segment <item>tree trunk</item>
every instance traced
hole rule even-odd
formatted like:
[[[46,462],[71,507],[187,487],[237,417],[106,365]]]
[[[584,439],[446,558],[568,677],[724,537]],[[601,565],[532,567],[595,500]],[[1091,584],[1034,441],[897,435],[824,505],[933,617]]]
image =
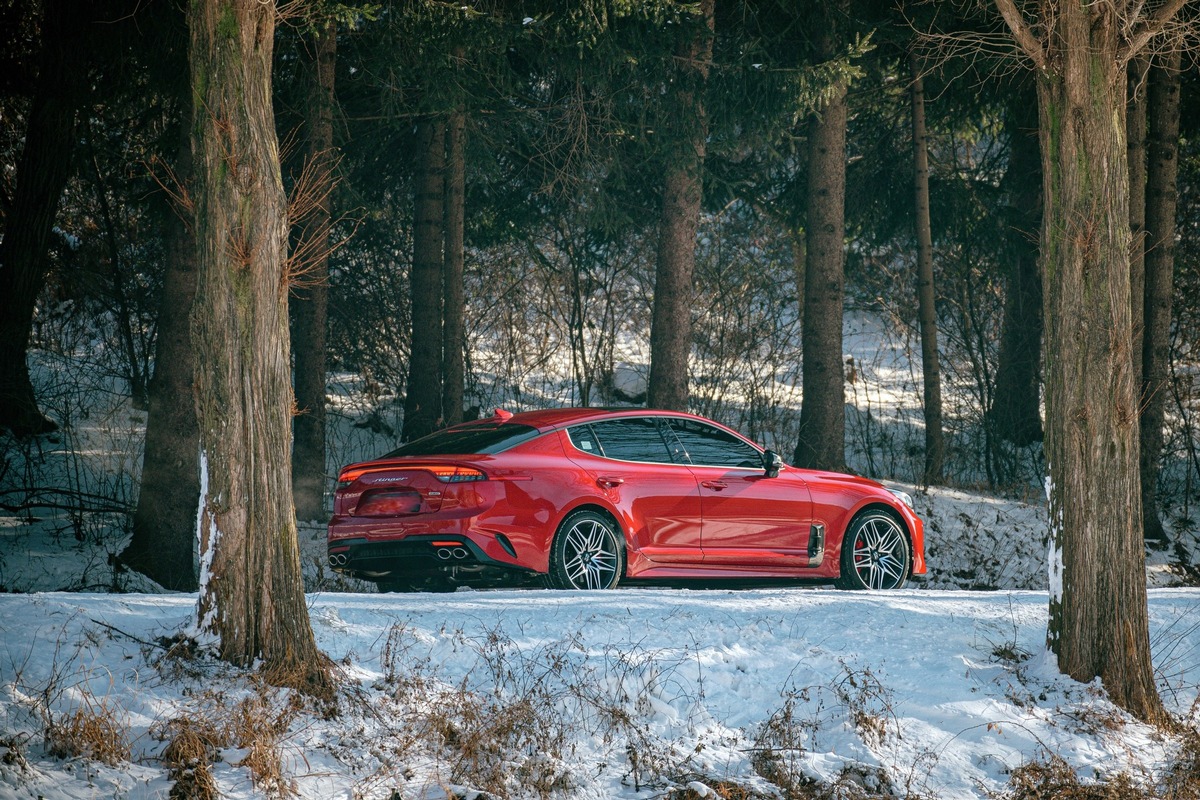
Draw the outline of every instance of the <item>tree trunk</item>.
[[[36,300],[44,285],[48,265],[47,249],[63,188],[69,175],[75,136],[76,110],[88,77],[87,53],[90,4],[68,0],[45,0],[39,73],[17,174],[12,206],[0,244],[0,426],[20,437],[55,431],[58,426],[39,411],[26,360]]]
[[[691,348],[691,307],[696,240],[703,195],[703,169],[708,131],[704,94],[712,55],[714,20],[714,0],[699,0],[703,26],[681,44],[678,53],[678,67],[671,85],[670,111],[663,127],[672,142],[664,176],[650,342],[650,370],[647,401],[649,407],[686,411],[688,404],[688,364]]]
[[[198,435],[194,389],[194,360],[189,321],[196,287],[196,244],[191,228],[172,208],[168,208],[166,267],[159,308],[153,375],[149,384],[149,402],[141,483],[130,543],[118,557],[122,564],[151,578],[165,588],[177,591],[195,591],[198,587],[196,569],[196,515],[200,490]],[[174,174],[184,187],[190,183],[192,164],[189,126],[185,121]]]
[[[188,7],[193,108],[194,201],[198,275],[191,329],[196,351],[197,416],[200,434],[201,501],[198,516],[201,573],[198,612],[199,633],[217,637],[220,658],[243,667],[262,660],[272,681],[313,691],[327,688],[329,679],[310,627],[300,569],[290,469],[291,409],[292,405],[285,264],[288,229],[272,107],[271,70],[276,7],[260,0],[195,0]]]
[[[1149,58],[1143,55],[1132,60],[1128,66],[1126,114],[1127,148],[1130,181],[1129,202],[1130,226],[1132,239],[1130,261],[1131,289],[1131,318],[1133,333],[1133,372],[1135,387],[1141,387],[1143,383],[1142,355],[1144,328],[1146,193],[1147,80],[1149,72]]]
[[[308,95],[305,112],[308,163],[318,185],[312,187],[315,202],[304,219],[298,221],[302,228],[299,236],[304,252],[310,255],[295,282],[291,303],[294,363],[294,389],[297,412],[293,420],[292,476],[297,519],[316,520],[325,518],[326,349],[331,203],[334,164],[333,135],[333,116],[336,49],[336,28],[331,22],[329,27],[305,37],[302,50],[311,60],[305,71],[308,82]]]
[[[1042,282],[1038,258],[1037,233],[1041,226],[1042,210],[1042,183],[1040,154],[1037,134],[1036,97],[1031,91],[1021,93],[1006,115],[1005,124],[1010,144],[1009,165],[1002,183],[1009,204],[1006,230],[1008,259],[1011,265],[1008,277],[995,387],[987,420],[1001,439],[1023,447],[1043,439],[1039,386],[1043,327],[1042,310]]]
[[[806,269],[802,335],[803,362],[802,367],[803,395],[798,439],[793,463],[806,468],[841,470],[845,469],[845,393],[843,363],[845,148],[847,117],[847,85],[843,82],[832,88],[826,105],[810,119],[808,137],[808,180],[806,206]],[[837,42],[828,19],[823,26],[818,56],[827,60],[837,52]],[[844,14],[845,2],[836,5]]]
[[[425,118],[418,123],[418,163],[414,212],[414,250],[411,271],[411,309],[412,331],[402,439],[408,441],[424,436],[437,428],[442,420],[440,405],[442,398],[440,379],[442,350],[443,235],[445,150],[445,121]]]
[[[1173,285],[1180,103],[1180,49],[1174,48],[1150,70],[1148,105],[1148,159],[1145,219],[1148,236],[1145,263],[1144,335],[1142,352],[1143,380],[1141,391],[1141,456],[1140,469],[1145,539],[1165,542],[1166,534],[1160,518],[1157,499],[1159,463],[1163,447],[1163,429],[1166,400],[1169,393],[1167,380]]]
[[[1143,720],[1158,721],[1165,717],[1154,683],[1149,644],[1138,463],[1137,400],[1133,377],[1129,252],[1128,166],[1124,125],[1125,73],[1118,50],[1119,24],[1106,4],[1053,3],[1053,10],[1043,12],[1050,25],[1048,52],[1034,51],[1043,60],[1038,82],[1045,207],[1042,240],[1047,336],[1046,391],[1051,543],[1048,641],[1062,671],[1084,683],[1099,675],[1112,700]]]
[[[445,244],[443,282],[443,340],[442,347],[443,389],[442,408],[445,424],[450,425],[463,421],[465,370],[464,357],[465,335],[464,263],[465,189],[465,113],[460,110],[452,113],[447,126],[447,167],[445,193]]]
[[[915,55],[910,59],[913,80],[911,89],[914,165],[914,193],[917,248],[917,289],[922,356],[925,432],[925,459],[923,481],[926,485],[941,483],[943,478],[944,451],[942,421],[942,409],[937,331],[937,320],[931,232],[928,153],[923,84],[919,63]]]

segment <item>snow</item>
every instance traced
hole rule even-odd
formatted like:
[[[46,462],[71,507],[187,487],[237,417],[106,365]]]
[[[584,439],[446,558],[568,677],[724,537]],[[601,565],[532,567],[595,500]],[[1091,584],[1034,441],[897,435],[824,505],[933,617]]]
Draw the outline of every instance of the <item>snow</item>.
[[[886,774],[893,786],[944,798],[977,798],[1003,787],[1010,770],[1037,756],[1057,752],[1087,778],[1124,772],[1137,781],[1152,782],[1171,751],[1168,739],[1112,708],[1096,685],[1081,685],[1059,675],[1045,649],[1046,592],[901,591],[875,594],[796,588],[684,590],[652,587],[603,592],[500,591],[397,595],[313,593],[308,603],[319,646],[337,664],[344,684],[337,717],[324,718],[316,709],[294,716],[278,742],[282,766],[301,797],[438,798],[450,784],[477,789],[452,747],[412,740],[440,719],[482,727],[484,718],[453,712],[463,702],[530,731],[495,731],[497,770],[513,791],[540,765],[579,798],[660,797],[665,785],[733,779],[765,789],[753,757],[786,734],[793,749],[778,751],[808,776],[835,782],[847,767]],[[44,593],[0,596],[0,696],[6,728],[0,740],[0,798],[166,797],[170,785],[160,760],[167,723],[180,715],[217,719],[225,708],[267,691],[242,674],[208,659],[176,660],[159,644],[193,623],[195,596]],[[1148,599],[1156,667],[1166,703],[1193,724],[1200,672],[1200,633],[1195,622],[1200,596],[1194,589],[1157,589]],[[80,708],[106,707],[132,747],[129,758],[111,767],[86,758],[50,758],[40,733],[46,720],[63,720]],[[226,747],[213,773],[222,797],[260,797],[238,748]],[[282,699],[267,697],[273,714],[287,705]],[[643,756],[635,770],[630,747]],[[486,763],[473,774],[492,775]]]

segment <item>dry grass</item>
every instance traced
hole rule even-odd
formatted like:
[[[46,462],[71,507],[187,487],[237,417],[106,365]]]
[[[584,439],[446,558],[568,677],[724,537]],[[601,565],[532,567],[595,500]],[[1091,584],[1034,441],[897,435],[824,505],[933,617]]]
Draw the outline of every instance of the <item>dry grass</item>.
[[[212,765],[217,758],[218,750],[224,744],[221,734],[211,722],[187,717],[176,717],[166,724],[166,728],[158,733],[169,741],[161,756],[173,783],[170,794],[171,800],[217,800],[219,795],[212,773]]]
[[[1121,773],[1110,779],[1084,784],[1072,767],[1058,755],[1052,755],[1046,759],[1029,762],[1015,769],[1010,777],[1009,788],[1004,792],[992,795],[997,800],[1144,800],[1152,796],[1144,788],[1135,786],[1127,775]]]
[[[243,699],[237,706],[228,723],[228,734],[237,747],[247,749],[248,753],[237,765],[249,768],[258,787],[271,797],[286,798],[296,795],[294,783],[287,777],[282,754],[282,742],[302,706],[295,694],[288,694],[283,703],[279,705],[280,693],[268,692],[260,688],[260,692]]]
[[[82,694],[81,704],[64,717],[50,720],[45,729],[45,741],[48,752],[54,757],[63,758],[85,757],[113,766],[130,758],[130,746],[127,726],[118,721],[115,711],[105,700],[99,699],[86,690]]]
[[[288,798],[296,795],[296,786],[288,776],[284,758],[284,745],[292,725],[305,709],[301,696],[294,692],[276,690],[257,680],[252,684],[251,693],[232,703],[222,692],[207,692],[196,695],[190,709],[151,731],[154,736],[167,742],[161,756],[174,783],[170,797],[185,800],[214,800],[219,796],[211,767],[220,759],[220,750],[232,747],[240,748],[246,754],[232,766],[248,768],[256,787],[268,798]]]
[[[1174,763],[1165,778],[1163,796],[1167,800],[1200,800],[1200,730],[1192,729],[1184,735],[1181,748]]]

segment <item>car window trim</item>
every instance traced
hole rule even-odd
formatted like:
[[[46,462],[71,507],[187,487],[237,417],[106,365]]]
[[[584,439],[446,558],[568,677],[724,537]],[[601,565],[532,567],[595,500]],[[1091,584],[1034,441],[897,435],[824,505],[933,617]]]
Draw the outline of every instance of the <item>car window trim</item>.
[[[596,456],[596,454],[583,450],[577,446],[570,435],[570,431],[576,428],[583,427],[591,428],[592,436],[600,449],[598,457],[619,463],[636,464],[651,464],[663,466],[677,466],[688,467],[692,464],[673,461],[643,461],[617,458],[604,452],[603,438],[596,434],[594,426],[600,423],[630,419],[641,419],[654,420],[656,429],[666,448],[669,457],[674,458],[669,444],[663,434],[663,424],[659,421],[664,418],[652,416],[629,416],[598,420],[566,426],[563,431],[567,433],[568,442],[576,452]]]
[[[572,449],[580,453],[619,463],[638,464],[653,464],[667,466],[693,467],[710,469],[741,470],[753,473],[761,471],[762,467],[749,467],[733,465],[703,464],[692,462],[686,448],[678,438],[670,424],[670,420],[695,421],[685,417],[649,415],[644,417],[640,416],[616,417],[610,419],[596,420],[569,425],[563,428]],[[652,419],[657,421],[657,428],[672,459],[671,461],[638,461],[613,457],[604,452],[603,440],[595,431],[594,426],[598,423],[623,419]],[[593,453],[583,450],[576,445],[570,433],[573,429],[587,427],[600,450],[599,454]],[[687,461],[676,461],[669,442],[666,438],[664,431],[668,432],[680,448]],[[734,431],[725,431],[752,448],[761,456],[766,451]]]

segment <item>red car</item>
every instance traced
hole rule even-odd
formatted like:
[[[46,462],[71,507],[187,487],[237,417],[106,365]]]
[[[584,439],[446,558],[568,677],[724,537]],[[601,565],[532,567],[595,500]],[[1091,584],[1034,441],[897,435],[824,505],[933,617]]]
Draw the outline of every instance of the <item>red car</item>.
[[[453,426],[407,444],[381,458],[348,466],[340,472],[328,538],[328,562],[338,572],[376,582],[381,590],[445,589],[506,573],[535,575],[554,588],[610,589],[625,579],[801,578],[826,580],[848,589],[895,589],[925,570],[923,528],[907,494],[852,475],[795,469],[722,425],[690,414],[640,409],[610,410],[583,408],[510,413],[498,409],[492,418]]]

